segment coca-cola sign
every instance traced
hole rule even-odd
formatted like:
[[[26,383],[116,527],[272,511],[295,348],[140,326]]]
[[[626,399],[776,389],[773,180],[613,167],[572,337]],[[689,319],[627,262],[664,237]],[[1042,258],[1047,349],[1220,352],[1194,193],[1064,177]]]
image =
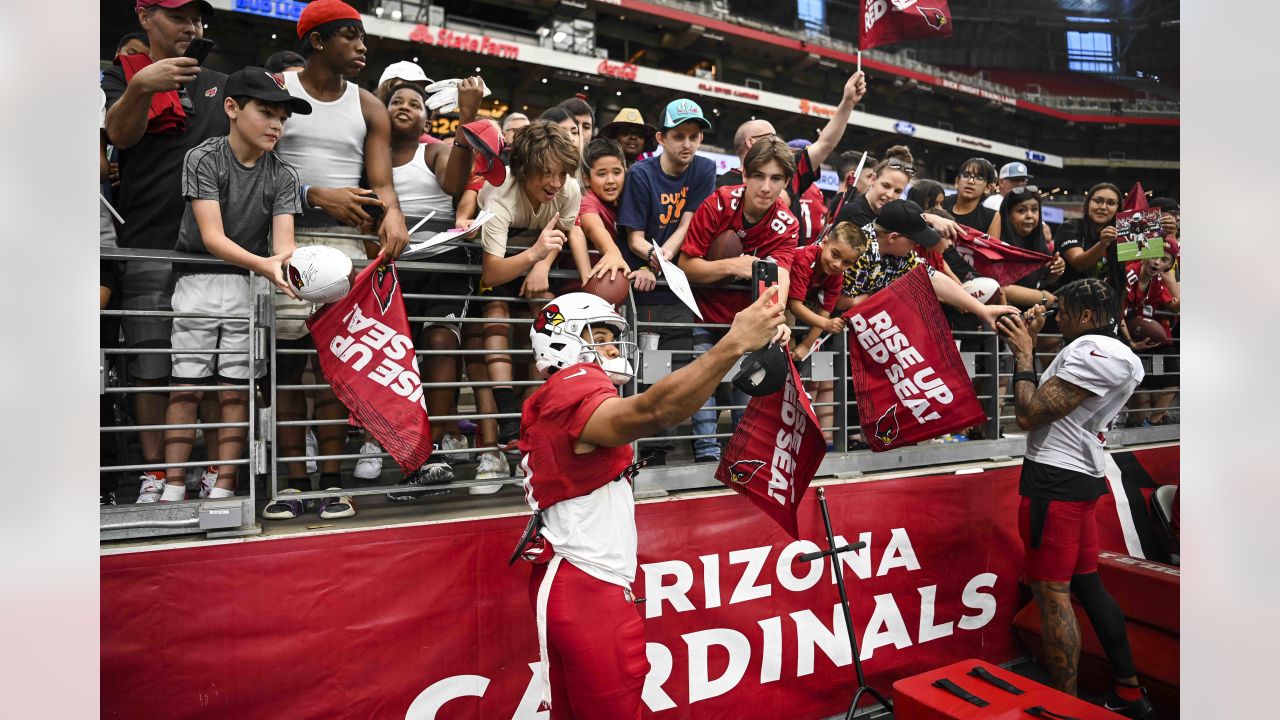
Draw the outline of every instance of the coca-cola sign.
[[[606,59],[601,61],[597,67],[596,72],[597,74],[624,80],[633,81],[636,79],[638,69],[636,65],[629,63],[612,63]]]

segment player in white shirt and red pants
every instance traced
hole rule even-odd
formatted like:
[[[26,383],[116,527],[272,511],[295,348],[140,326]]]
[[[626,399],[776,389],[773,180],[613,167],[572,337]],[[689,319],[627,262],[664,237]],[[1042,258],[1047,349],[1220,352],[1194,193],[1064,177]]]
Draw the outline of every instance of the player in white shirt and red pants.
[[[732,327],[712,349],[638,395],[621,398],[616,387],[632,379],[636,345],[630,338],[627,323],[605,300],[588,293],[568,293],[548,302],[536,319],[530,333],[537,368],[548,379],[524,404],[519,444],[526,500],[535,513],[515,555],[536,563],[529,588],[536,615],[544,680],[542,701],[551,705],[551,720],[639,720],[644,679],[648,669],[642,622],[631,588],[637,565],[637,539],[631,481],[634,473],[630,443],[688,419],[713,392],[741,355],[782,339],[786,325],[778,289],[772,288],[734,317]]]
[[[1068,283],[1057,294],[1059,323],[1066,345],[1041,376],[1036,376],[1034,357],[1037,336],[1045,321],[1045,307],[1037,305],[1026,315],[1003,315],[996,324],[1015,358],[1014,389],[1018,427],[1029,432],[1020,483],[1019,529],[1027,555],[1024,575],[1040,608],[1045,658],[1054,687],[1075,695],[1081,633],[1070,601],[1073,593],[1085,610],[1112,666],[1116,686],[1105,707],[1131,718],[1154,718],[1152,705],[1138,681],[1121,609],[1103,586],[1098,574],[1098,541],[1095,513],[1098,498],[1109,492],[1105,471],[1105,434],[1145,374],[1140,361],[1125,341],[1117,337],[1118,297],[1103,281],[1091,278]]]

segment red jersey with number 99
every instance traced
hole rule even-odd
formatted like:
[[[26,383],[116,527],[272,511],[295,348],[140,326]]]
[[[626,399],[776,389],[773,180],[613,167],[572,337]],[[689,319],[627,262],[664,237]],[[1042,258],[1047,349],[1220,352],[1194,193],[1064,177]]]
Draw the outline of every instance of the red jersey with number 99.
[[[712,240],[727,229],[737,231],[744,253],[761,259],[772,257],[780,268],[790,270],[798,242],[799,223],[790,210],[777,200],[754,226],[746,227],[742,213],[742,208],[745,185],[721,187],[699,207],[694,216],[680,252],[692,257],[705,258]],[[715,323],[731,323],[734,315],[752,303],[750,291],[694,287],[694,294],[706,322]]]
[[[574,448],[586,424],[599,405],[608,399],[620,396],[602,367],[594,363],[580,363],[557,371],[524,403],[519,445],[522,455],[526,500],[532,509],[545,509],[561,501],[586,495],[617,478],[632,462],[631,446],[601,447],[584,454],[575,453]]]

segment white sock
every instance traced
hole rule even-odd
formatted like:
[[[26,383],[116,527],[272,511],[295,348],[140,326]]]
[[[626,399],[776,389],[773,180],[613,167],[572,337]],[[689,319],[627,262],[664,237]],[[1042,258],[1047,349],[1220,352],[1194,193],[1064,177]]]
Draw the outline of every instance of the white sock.
[[[168,502],[181,501],[185,500],[187,491],[185,484],[166,484],[161,497],[161,501]]]
[[[210,489],[208,496],[210,499],[234,497],[235,493],[234,490],[222,488],[214,487]]]

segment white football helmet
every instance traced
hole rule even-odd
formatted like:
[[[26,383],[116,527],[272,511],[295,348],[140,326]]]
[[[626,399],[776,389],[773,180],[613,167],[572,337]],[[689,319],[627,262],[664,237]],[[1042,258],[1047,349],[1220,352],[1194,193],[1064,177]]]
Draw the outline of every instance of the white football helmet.
[[[615,385],[623,385],[634,378],[634,363],[638,350],[637,344],[629,340],[629,324],[607,301],[591,293],[574,292],[562,295],[548,302],[535,318],[530,331],[531,342],[537,370],[547,377],[555,370],[584,362],[592,362],[601,366]],[[609,327],[614,332],[614,342],[596,343],[591,340],[593,327]],[[611,344],[619,350],[619,357],[609,358],[597,349]]]

